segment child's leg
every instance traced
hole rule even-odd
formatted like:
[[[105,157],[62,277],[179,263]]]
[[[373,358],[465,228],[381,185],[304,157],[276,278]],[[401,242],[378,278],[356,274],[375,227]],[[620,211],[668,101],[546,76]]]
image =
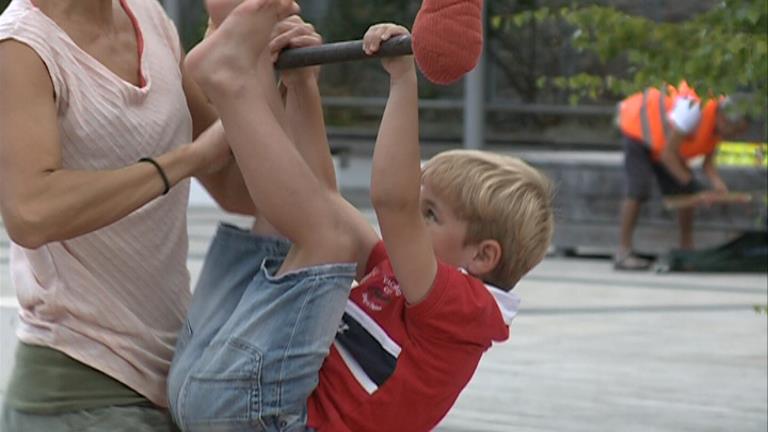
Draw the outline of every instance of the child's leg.
[[[219,27],[229,13],[244,0],[209,0],[205,2],[210,21],[214,29]]]
[[[337,262],[355,262],[364,267],[368,252],[362,245],[359,231],[351,228],[359,223],[360,215],[349,206],[338,193],[330,190],[317,179],[291,142],[279,123],[268,101],[270,91],[260,81],[273,77],[264,77],[259,62],[269,62],[269,57],[261,55],[276,19],[281,15],[263,4],[274,3],[279,0],[247,0],[231,13],[216,32],[203,42],[188,59],[190,70],[216,106],[227,132],[227,136],[255,204],[262,214],[278,231],[292,241],[293,246],[279,273],[315,265]]]
[[[179,334],[168,378],[168,394],[171,414],[178,419],[180,392],[190,372],[199,362],[205,350],[222,327],[231,316],[247,287],[259,271],[261,263],[267,258],[271,257],[283,261],[290,248],[290,242],[281,236],[266,219],[256,214],[250,232],[225,224],[220,225],[207,251],[202,269],[187,312],[187,319]],[[266,100],[275,109],[282,105],[277,95]],[[263,79],[262,84],[266,87],[276,84]],[[285,120],[280,117],[281,124],[285,125]],[[240,0],[231,3],[240,3]]]
[[[225,323],[229,320],[247,287],[259,271],[261,264],[268,256],[283,260],[290,246],[286,240],[270,235],[265,236],[257,235],[227,224],[221,224],[209,247],[187,314],[187,318],[179,334],[168,378],[168,387],[169,409],[173,417],[178,419],[178,406],[181,389],[189,374]]]
[[[248,0],[230,15],[189,61],[197,79],[218,109],[255,204],[277,229],[295,242],[293,266],[267,261],[247,288],[231,316],[191,368],[188,377],[179,388],[177,419],[184,430],[209,430],[214,425],[230,430],[271,428],[277,424],[303,424],[307,398],[317,383],[317,374],[338,326],[357,264],[368,251],[359,251],[362,217],[337,194],[331,193],[318,182],[282,129],[268,101],[274,88],[262,83],[273,78],[258,61],[266,40],[260,32],[269,33],[270,16],[265,16],[257,2]]]
[[[291,272],[281,276],[273,276],[280,263],[276,260],[267,260],[247,288],[231,316],[190,369],[179,391],[174,414],[174,418],[183,431],[210,430],[213,425],[228,425],[233,430],[291,430],[286,425],[303,425],[306,421],[306,400],[317,385],[319,371],[337,330],[355,272],[355,265],[351,263],[322,265]],[[273,427],[283,422],[285,429]]]

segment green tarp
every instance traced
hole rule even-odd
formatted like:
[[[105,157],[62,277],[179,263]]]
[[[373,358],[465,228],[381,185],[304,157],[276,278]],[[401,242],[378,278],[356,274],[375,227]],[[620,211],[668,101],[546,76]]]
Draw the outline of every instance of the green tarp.
[[[675,271],[722,272],[768,272],[768,231],[749,231],[740,235],[735,239],[715,248],[694,251],[684,250],[674,250],[668,254],[662,270]]]

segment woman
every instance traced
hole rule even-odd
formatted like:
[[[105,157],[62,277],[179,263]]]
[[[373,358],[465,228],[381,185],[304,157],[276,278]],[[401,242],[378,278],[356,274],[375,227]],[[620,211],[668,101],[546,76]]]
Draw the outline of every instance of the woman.
[[[0,208],[11,242],[11,269],[21,308],[16,360],[3,411],[2,431],[116,430],[173,430],[166,412],[165,377],[190,295],[187,263],[186,211],[190,176],[196,176],[224,209],[249,214],[254,211],[215,114],[200,91],[184,74],[183,55],[175,28],[156,0],[13,0],[0,17],[0,164]]]

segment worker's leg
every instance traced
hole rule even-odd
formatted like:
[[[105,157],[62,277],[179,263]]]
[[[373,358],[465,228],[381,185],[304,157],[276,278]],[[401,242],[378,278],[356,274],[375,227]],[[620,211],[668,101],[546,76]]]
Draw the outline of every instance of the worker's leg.
[[[648,260],[633,254],[633,239],[642,203],[646,201],[650,195],[653,175],[651,164],[650,155],[644,143],[629,138],[625,136],[622,139],[624,150],[625,196],[621,209],[620,218],[620,241],[619,248],[615,257],[614,268],[624,270],[641,270],[649,268],[652,263]]]
[[[634,232],[641,207],[641,203],[639,200],[631,198],[626,198],[623,202],[621,209],[621,220],[620,243],[619,254],[626,254],[631,253],[633,247],[633,238]]]
[[[665,197],[677,197],[694,196],[703,189],[695,178],[687,184],[680,184],[678,180],[669,172],[663,164],[659,163],[654,163],[653,168],[661,193]],[[694,245],[693,238],[693,230],[694,206],[679,208],[678,213],[679,239],[679,245],[681,249],[692,249]]]
[[[689,207],[687,208],[683,208],[678,211],[679,237],[680,243],[680,248],[688,250],[694,247],[693,235],[694,207]]]

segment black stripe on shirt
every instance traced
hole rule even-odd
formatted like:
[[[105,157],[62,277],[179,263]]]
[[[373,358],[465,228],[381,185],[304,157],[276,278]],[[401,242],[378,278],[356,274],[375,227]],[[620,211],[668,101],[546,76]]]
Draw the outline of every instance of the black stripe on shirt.
[[[384,349],[380,343],[357,321],[346,312],[342,319],[342,324],[336,336],[336,342],[346,349],[360,366],[366,374],[377,386],[381,386],[393,373],[397,363],[397,358]]]

